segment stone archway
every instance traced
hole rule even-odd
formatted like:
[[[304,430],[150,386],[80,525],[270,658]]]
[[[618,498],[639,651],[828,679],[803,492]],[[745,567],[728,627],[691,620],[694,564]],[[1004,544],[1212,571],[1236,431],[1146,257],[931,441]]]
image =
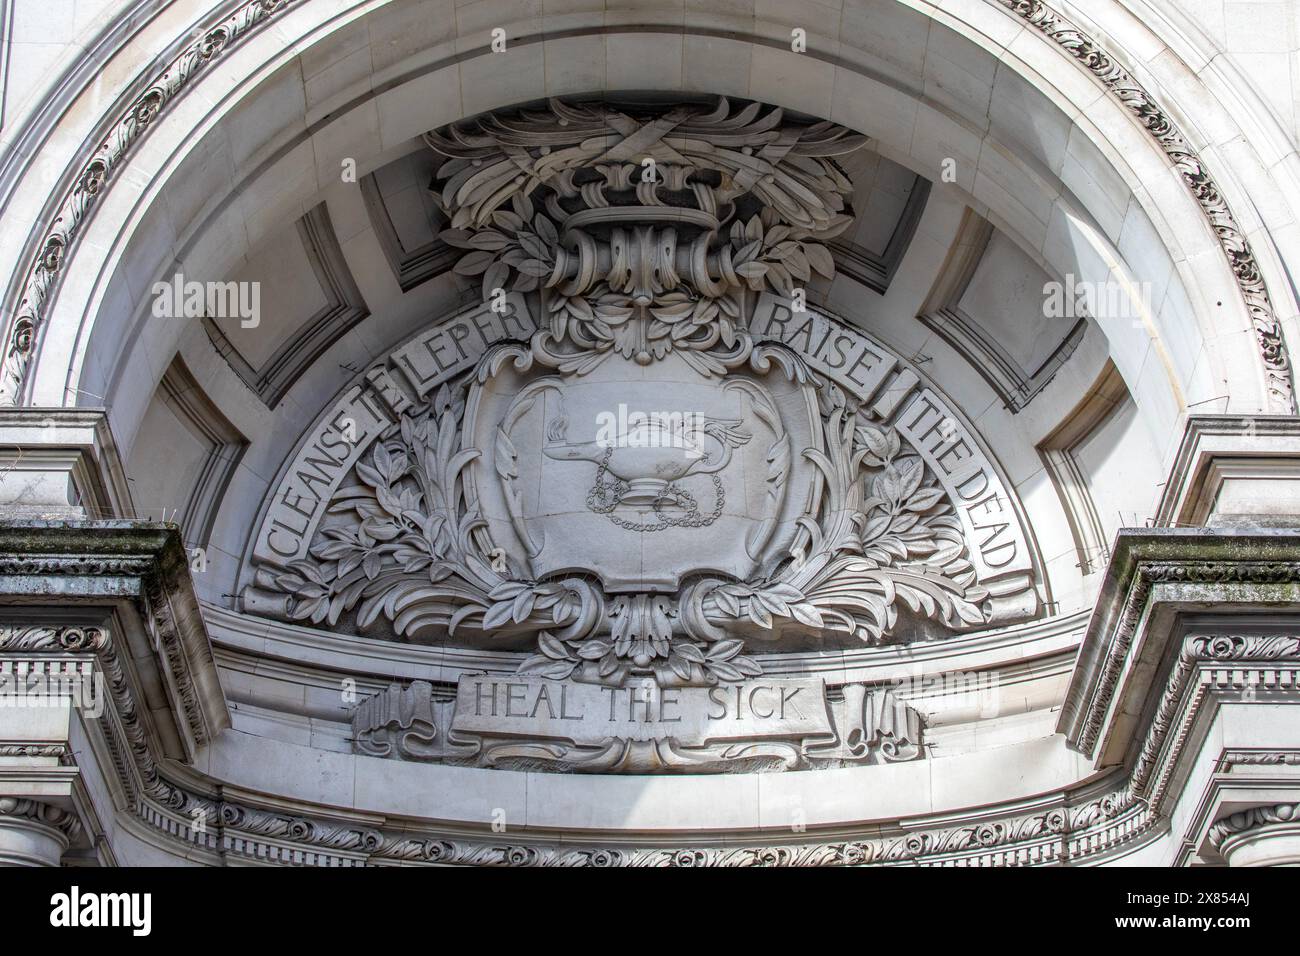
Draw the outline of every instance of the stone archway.
[[[501,69],[486,48],[445,46],[441,57],[387,79],[377,92],[368,84],[341,88],[329,101],[335,111],[323,112],[323,103],[277,119],[285,130],[300,122],[302,132],[241,164],[265,178],[263,189],[292,206],[305,201],[313,190],[299,174],[309,156],[317,172],[329,173],[343,156],[358,160],[364,169],[383,116],[383,142],[394,145],[442,121],[530,96],[539,82],[560,93],[590,90],[596,76],[564,73],[547,82],[544,63],[579,59],[581,51],[613,44],[620,55],[605,65],[606,82],[611,68],[632,71],[614,81],[615,87],[650,85],[670,89],[688,83],[685,68],[650,70],[655,63],[687,63],[686,47],[716,64],[730,60],[749,66],[740,88],[754,98],[829,116],[878,139],[883,151],[933,175],[947,157],[956,160],[959,182],[1031,251],[1048,259],[1057,275],[1078,274],[1100,282],[1115,267],[1132,282],[1174,268],[1190,294],[1170,302],[1169,329],[1161,329],[1159,315],[1109,330],[1118,356],[1132,355],[1146,338],[1156,340],[1160,359],[1146,373],[1154,383],[1138,386],[1144,369],[1120,367],[1135,392],[1156,388],[1156,376],[1174,380],[1161,387],[1174,392],[1174,403],[1214,398],[1218,385],[1196,380],[1197,340],[1211,332],[1217,346],[1207,354],[1212,363],[1237,332],[1273,327],[1264,312],[1251,319],[1249,310],[1262,308],[1256,288],[1245,301],[1213,230],[1226,224],[1207,215],[1169,169],[1171,145],[1125,131],[1136,112],[1164,130],[1169,117],[1109,59],[1101,74],[1120,95],[1105,93],[1064,54],[1082,52],[1062,23],[1037,6],[1019,23],[991,4],[972,13],[963,38],[955,36],[950,15],[931,10],[936,41],[935,66],[949,62],[939,41],[951,36],[952,58],[981,57],[995,67],[1000,97],[1015,116],[1058,114],[1045,127],[1016,129],[1010,115],[1005,131],[985,118],[962,116],[969,103],[918,98],[907,85],[925,81],[890,74],[878,54],[866,53],[855,60],[849,38],[835,38],[836,55],[814,48],[805,54],[790,53],[786,41],[769,38],[778,26],[768,25],[736,40],[734,32],[701,25],[696,33],[687,28],[635,27],[620,35],[612,26],[585,27],[578,21],[566,21],[566,31],[530,30],[531,22],[502,17],[502,29],[515,38],[516,67]],[[259,37],[260,22],[271,19],[308,37],[330,38],[331,48],[350,48],[347,36],[383,10],[363,8],[318,25],[307,6],[253,4],[222,30],[230,40],[210,46],[229,74],[263,77],[265,95],[279,88],[274,62],[295,61],[279,44]],[[74,170],[57,231],[40,244],[46,265],[58,261],[57,271],[46,274],[31,260],[11,291],[15,311],[48,311],[45,289],[62,285],[74,270],[63,266],[64,233],[80,227],[82,212],[102,203],[99,182],[104,179],[109,197],[117,188],[122,149],[146,131],[143,124],[129,118],[106,143],[112,163],[98,168],[92,159],[78,186]],[[181,109],[204,129],[211,129],[216,116],[235,105],[228,96],[215,113],[176,93],[205,81],[207,59],[189,52],[140,103],[142,121],[157,107],[162,111],[147,132],[158,161],[175,148],[170,164],[176,170],[185,151],[203,148],[176,109]],[[101,238],[88,232],[87,247],[117,248],[105,264],[91,264],[81,280],[72,281],[63,295],[71,325],[66,333],[47,333],[61,343],[54,366],[79,368],[90,340],[70,330],[111,302],[110,313],[120,315],[122,298],[131,283],[113,277],[129,255],[114,232]],[[1133,224],[1127,252],[1117,250],[1125,210],[1105,210],[1109,197],[1090,192],[1117,173],[1134,192],[1136,203],[1170,251],[1161,263],[1124,263],[1149,247],[1150,225]],[[1091,140],[1101,151],[1096,168],[1072,174],[1060,168],[1064,141]],[[461,90],[456,109],[443,115],[419,116],[419,107],[438,101],[432,93],[450,88]],[[1028,61],[1004,53],[1001,68],[993,56],[1010,39],[1037,52]],[[1217,196],[1194,152],[1182,150],[1189,174]],[[111,223],[130,208],[126,221],[146,215],[135,196],[124,195],[121,210],[104,216]],[[1234,399],[1257,391],[1263,380],[1258,374],[1232,380]],[[68,401],[68,382],[40,389],[40,404]],[[137,179],[157,195],[166,176],[140,166]],[[185,248],[190,225],[171,225],[173,255]],[[514,85],[518,93],[491,94],[493,83],[476,81],[480,75]],[[1035,87],[1023,79],[1042,67],[1056,84]],[[906,33],[918,14],[899,14],[885,22]],[[1086,116],[1085,109],[1106,111],[1105,133]],[[237,222],[255,245],[257,215],[252,222]],[[172,218],[155,211],[152,234]],[[1014,102],[1017,95],[1039,98],[1037,106]],[[739,92],[731,83],[716,83],[715,92]],[[254,100],[246,99],[244,110],[257,123]],[[1239,263],[1243,275],[1253,275],[1253,259]],[[256,190],[239,176],[239,188],[250,197]],[[467,92],[487,98],[475,103],[463,102]],[[1218,323],[1194,333],[1184,332],[1206,322]],[[666,39],[674,56],[660,58]],[[1040,197],[1032,202],[1021,201],[1035,190]],[[1237,376],[1235,363],[1221,374]]]
[[[1086,862],[1231,854],[1214,819],[1234,806],[1196,756],[1208,725],[1223,731],[1223,765],[1249,765],[1218,715],[1254,672],[1285,696],[1298,661],[1282,605],[1299,574],[1289,533],[1261,529],[1287,510],[1295,437],[1293,403],[1281,323],[1295,310],[1280,258],[1243,212],[1273,181],[1209,163],[1207,84],[1166,65],[1135,66],[1136,50],[1161,51],[1147,25],[1097,31],[1113,51],[1042,3],[851,3],[825,19],[645,7],[548,15],[516,5],[258,0],[188,32],[162,13],[95,63],[110,96],[67,81],[58,123],[22,134],[40,147],[0,191],[7,216],[29,213],[36,229],[4,235],[9,354],[0,492],[28,517],[0,524],[1,652],[108,675],[112,720],[84,724],[98,763],[78,762],[90,793],[44,773],[39,801],[0,812],[49,823],[80,853],[120,815],[122,858],[344,862],[631,863]],[[159,314],[154,288],[170,279],[282,285],[256,342],[219,316]],[[1122,304],[1044,325],[1038,300],[1050,284],[1118,288]],[[140,521],[160,491],[183,496],[183,531]],[[77,762],[69,744],[41,740],[5,756]],[[518,826],[506,840],[486,829],[485,799]],[[429,232],[430,249],[401,246],[412,221]],[[835,163],[854,148],[870,157],[848,172]],[[1208,694],[1197,683],[1209,669],[1227,675]],[[166,61],[138,74],[141,47]]]

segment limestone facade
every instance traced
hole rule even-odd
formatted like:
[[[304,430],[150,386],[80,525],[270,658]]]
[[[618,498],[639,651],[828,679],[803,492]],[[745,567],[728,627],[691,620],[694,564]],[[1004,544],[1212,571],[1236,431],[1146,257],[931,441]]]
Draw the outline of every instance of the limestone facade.
[[[0,116],[0,863],[23,865],[1295,865],[1300,797],[1300,428],[1289,344],[1297,336],[1297,121],[1290,75],[1300,3],[834,0],[799,3],[302,0],[18,3],[0,27],[6,66]]]

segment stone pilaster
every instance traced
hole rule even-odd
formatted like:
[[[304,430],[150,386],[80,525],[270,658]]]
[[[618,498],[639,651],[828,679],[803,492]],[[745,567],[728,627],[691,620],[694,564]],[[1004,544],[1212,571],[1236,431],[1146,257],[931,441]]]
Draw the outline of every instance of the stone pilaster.
[[[1194,415],[1190,416],[1154,521],[1157,527],[1207,527],[1229,533],[1240,528],[1300,528],[1300,420],[1287,416]]]
[[[71,408],[0,408],[0,507],[9,518],[91,518],[128,517],[133,514],[128,487],[104,410]]]

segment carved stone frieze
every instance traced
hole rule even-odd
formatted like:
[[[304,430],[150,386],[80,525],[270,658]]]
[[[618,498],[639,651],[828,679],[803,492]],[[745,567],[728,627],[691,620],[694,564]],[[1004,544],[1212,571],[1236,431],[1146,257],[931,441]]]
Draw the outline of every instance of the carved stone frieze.
[[[383,865],[667,866],[984,865],[996,864],[1047,865],[1080,861],[1139,841],[1158,821],[1126,791],[1102,791],[1077,802],[1018,812],[1013,809],[979,823],[926,825],[920,823],[869,839],[753,845],[705,845],[688,848],[635,848],[622,845],[564,845],[524,839],[503,840],[495,834],[450,834],[338,810],[325,817],[260,807],[196,790],[194,781],[175,780],[155,762],[153,747],[107,633],[95,628],[94,648],[103,670],[118,675],[110,683],[112,716],[95,722],[132,813],[162,841],[189,847],[211,863],[237,859],[298,865],[356,866]],[[5,651],[22,646],[25,652],[87,647],[87,628],[52,625],[6,629]],[[883,695],[874,695],[875,706],[863,709],[864,725],[875,727],[877,740],[901,740],[915,731],[900,705]],[[390,690],[387,701],[369,712],[385,722],[421,729],[423,686]],[[32,816],[74,834],[75,817],[43,811],[34,801],[16,799],[0,805],[0,812]]]
[[[1262,749],[1258,750],[1233,750],[1225,752],[1219,761],[1220,769],[1230,771],[1233,767],[1242,766],[1266,767],[1300,766],[1300,750],[1279,750]]]
[[[1000,817],[981,824],[922,828],[877,839],[762,846],[710,846],[686,848],[562,847],[450,838],[434,839],[407,838],[384,842],[376,856],[379,860],[466,865],[543,866],[720,867],[883,865],[1057,865],[1112,851],[1142,837],[1156,822],[1141,803],[1119,793],[1108,793],[1073,807],[1059,807]]]
[[[43,650],[55,649],[67,651],[93,650],[106,645],[102,629],[91,627],[34,625],[36,626],[4,625],[0,627],[0,650],[10,651]]]
[[[72,751],[64,744],[55,743],[49,744],[25,743],[0,743],[0,757],[34,757],[57,758],[62,765],[70,765],[73,761]]]

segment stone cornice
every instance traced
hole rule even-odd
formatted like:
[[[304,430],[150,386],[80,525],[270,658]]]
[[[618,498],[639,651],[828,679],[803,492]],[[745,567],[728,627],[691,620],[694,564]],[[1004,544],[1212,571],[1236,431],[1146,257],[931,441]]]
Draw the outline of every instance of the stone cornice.
[[[214,648],[233,656],[276,660],[304,672],[347,672],[401,680],[416,679],[427,675],[431,667],[439,668],[448,684],[464,673],[512,673],[527,654],[518,652],[410,644],[321,630],[244,614],[212,604],[202,606]],[[845,649],[834,654],[790,652],[754,655],[771,676],[821,674],[830,686],[853,682],[881,683],[918,676],[997,668],[1002,671],[1030,662],[1073,655],[1087,622],[1086,610],[1022,623],[974,635],[960,635],[942,642]]]
[[[162,524],[121,520],[104,521],[21,519],[0,521],[0,575],[16,576],[48,574],[69,577],[101,578],[115,573],[143,575],[150,574],[188,578],[187,558],[174,527]],[[143,593],[143,589],[137,586],[136,593]]]
[[[230,722],[178,529],[171,526],[123,521],[94,522],[0,521],[0,595],[62,594],[70,599],[95,600],[127,598],[135,601],[157,641],[155,664],[171,705],[177,730],[189,760]],[[111,685],[121,681],[123,693],[129,694],[122,658],[139,658],[139,652],[119,653],[118,645],[105,629],[0,628],[0,649],[86,651],[100,655]]]
[[[1191,415],[1188,420],[1154,519],[1155,526],[1204,526],[1211,514],[1222,483],[1224,463],[1229,462],[1253,462],[1284,461],[1293,469],[1296,477],[1300,477],[1300,420],[1293,416]]]
[[[551,834],[523,830],[509,838],[479,830],[298,802],[273,804],[162,757],[138,701],[137,683],[107,628],[50,624],[11,628],[0,635],[0,651],[17,655],[93,654],[108,682],[111,710],[89,726],[118,781],[135,832],[162,847],[214,863],[236,858],[303,865],[512,864],[551,866],[602,865],[831,865],[835,864],[930,865],[1054,864],[1096,861],[1137,846],[1162,832],[1166,819],[1163,794],[1195,740],[1192,730],[1207,701],[1238,698],[1248,679],[1261,700],[1291,699],[1300,683],[1300,637],[1271,633],[1192,633],[1181,642],[1132,764],[1079,787],[953,817],[905,819],[773,844],[759,834],[693,834],[690,844],[668,845],[641,835],[619,833],[559,841]],[[1185,532],[1132,537],[1116,555],[1117,564],[1146,583],[1140,591],[1148,596],[1154,586],[1291,581],[1298,572],[1293,562],[1279,561],[1287,536],[1236,537]],[[159,527],[133,528],[123,523],[107,528],[107,536],[145,542],[156,539]],[[1177,553],[1205,553],[1228,540],[1240,560],[1176,560]],[[42,547],[47,553],[83,540],[90,528],[67,526]],[[152,628],[167,625],[166,615],[150,616]],[[0,526],[2,544],[15,531]],[[119,539],[117,553],[130,551]]]
[[[1044,797],[1026,806],[987,809],[966,821],[898,821],[882,837],[818,839],[782,844],[736,844],[734,835],[713,843],[703,836],[690,846],[637,845],[605,839],[558,844],[542,835],[505,839],[488,833],[448,832],[432,825],[384,819],[333,808],[304,806],[291,812],[219,796],[219,786],[198,787],[157,760],[109,635],[95,628],[45,627],[27,629],[10,639],[10,650],[94,649],[109,679],[113,713],[94,724],[118,776],[130,813],[156,843],[189,853],[198,851],[214,864],[231,857],[303,865],[466,864],[564,866],[595,865],[665,866],[700,865],[716,866],[890,864],[937,865],[1050,864],[1091,859],[1130,845],[1154,830],[1159,821],[1125,790],[1096,786]]]
[[[432,824],[384,818],[333,807],[300,806],[293,810],[262,805],[233,795],[233,789],[158,758],[113,637],[103,628],[47,625],[12,629],[0,635],[0,653],[93,653],[108,677],[111,711],[89,725],[92,733],[109,758],[136,832],[158,845],[217,864],[232,857],[287,864],[331,866],[461,864],[560,866],[605,865],[650,866],[703,865],[723,866],[880,864],[885,865],[1043,865],[1097,858],[1134,844],[1160,825],[1144,804],[1111,781],[973,814],[969,820],[900,820],[878,837],[838,836],[772,845],[753,833],[751,841],[700,835],[691,846],[640,845],[625,837],[558,842],[541,834],[508,839],[486,832],[449,831]]]
[[[1142,699],[1153,679],[1152,667],[1162,660],[1172,628],[1138,627],[1158,613],[1172,614],[1182,602],[1246,604],[1293,599],[1300,580],[1300,534],[1278,530],[1229,535],[1202,529],[1124,529],[1119,533],[1058,725],[1072,747],[1108,765],[1117,762],[1098,745],[1116,734],[1115,721],[1108,720],[1118,694],[1133,700]],[[1133,648],[1137,635],[1143,635],[1142,647]],[[1164,587],[1153,599],[1153,588]],[[1139,661],[1151,667],[1136,667]]]
[[[1291,699],[1300,685],[1300,637],[1272,634],[1233,634],[1201,634],[1185,638],[1153,713],[1130,774],[1132,791],[1154,808],[1161,809],[1179,767],[1179,757],[1184,753],[1207,710],[1222,700],[1241,700],[1244,694],[1255,700]],[[1286,755],[1237,754],[1236,759],[1222,758],[1229,763],[1268,763],[1267,756],[1283,758],[1271,762],[1286,763]]]
[[[0,504],[9,515],[48,519],[87,516],[94,518],[126,517],[133,513],[128,485],[104,409],[76,407],[56,408],[0,408]],[[78,495],[75,504],[68,501],[68,479]]]

